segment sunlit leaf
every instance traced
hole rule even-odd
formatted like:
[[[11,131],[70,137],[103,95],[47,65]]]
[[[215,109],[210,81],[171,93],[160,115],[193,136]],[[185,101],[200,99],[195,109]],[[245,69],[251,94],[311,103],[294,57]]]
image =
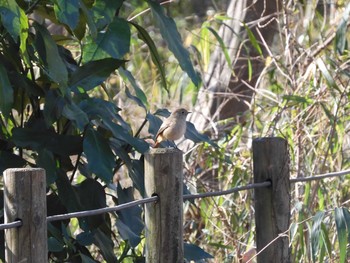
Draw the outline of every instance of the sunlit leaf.
[[[86,113],[81,110],[73,101],[68,101],[64,106],[62,110],[62,115],[66,117],[67,119],[71,120],[76,123],[76,126],[82,131],[83,131],[85,127],[89,122],[88,115],[87,117]]]
[[[18,43],[18,38],[20,38],[20,50],[24,53],[26,49],[26,41],[28,37],[28,30],[29,26],[28,19],[24,11],[17,5],[16,1],[6,0],[0,0],[0,13],[2,25],[4,26],[16,43]]]
[[[131,72],[121,67],[118,70],[119,74],[125,79],[127,79],[133,88],[136,94],[136,97],[132,96],[131,96],[129,97],[129,94],[132,95],[131,94],[127,88],[126,89],[127,95],[127,96],[132,99],[136,101],[138,104],[140,106],[146,109],[146,106],[148,106],[148,103],[147,98],[145,94],[141,88],[139,86],[137,82],[131,73]]]
[[[83,62],[87,62],[93,60],[98,60],[106,58],[111,57],[115,59],[121,59],[129,52],[130,46],[130,38],[131,36],[129,24],[123,19],[115,17],[112,23],[109,24],[105,32],[99,32],[96,39],[90,38],[88,43],[84,46],[83,53]]]
[[[335,220],[338,237],[339,247],[339,256],[340,254],[339,262],[341,263],[345,262],[347,250],[347,225],[343,210],[345,208],[335,208]]]
[[[137,24],[129,21],[138,31],[138,35],[140,39],[144,41],[144,43],[146,43],[149,48],[151,55],[151,57],[153,62],[157,67],[159,71],[162,83],[162,86],[168,91],[166,77],[164,66],[161,62],[160,56],[157,49],[155,44],[152,39],[148,33],[144,28]]]
[[[312,228],[311,233],[311,240],[312,256],[313,262],[316,262],[317,255],[319,251],[320,243],[321,225],[324,215],[325,214],[324,211],[320,211],[316,213],[316,214],[313,218]]]
[[[184,48],[181,37],[178,31],[175,23],[173,19],[167,16],[164,12],[163,8],[156,2],[150,0],[146,0],[151,9],[156,22],[160,30],[161,34],[163,38],[166,42],[170,51],[174,54],[179,63],[181,68],[186,72],[192,81],[196,86],[199,86],[201,81],[199,75],[195,70],[190,59],[190,55],[187,49]]]
[[[105,27],[110,23],[111,23],[113,19],[116,15],[117,10],[121,7],[124,1],[125,0],[96,0],[93,5],[91,11],[93,15],[95,23],[97,28],[101,30]]]
[[[54,9],[57,19],[61,22],[67,25],[73,30],[75,29],[78,23],[79,19],[79,0],[68,0],[70,1],[62,0],[55,0],[54,7]]]
[[[263,54],[260,46],[256,38],[255,37],[255,36],[251,30],[248,26],[244,24],[244,26],[248,34],[249,39],[252,45],[261,57],[262,55],[263,57]]]
[[[46,28],[38,23],[34,23],[34,26],[37,31],[35,45],[36,49],[39,54],[39,56],[42,60],[44,67],[45,72],[53,81],[57,83],[63,87],[67,84],[68,78],[68,72],[66,67],[62,59],[59,54],[57,46],[55,42]]]

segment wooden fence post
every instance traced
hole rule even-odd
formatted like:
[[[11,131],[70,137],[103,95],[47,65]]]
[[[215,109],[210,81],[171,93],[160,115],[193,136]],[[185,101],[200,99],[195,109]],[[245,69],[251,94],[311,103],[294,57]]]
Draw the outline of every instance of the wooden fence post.
[[[146,197],[150,197],[154,195],[158,195],[159,201],[155,203],[150,203],[145,205],[145,231],[146,263],[184,263],[183,244],[183,159],[183,155],[181,151],[177,149],[163,148],[151,149],[145,156],[145,189]]]
[[[271,263],[290,262],[290,256],[288,232],[290,221],[290,193],[289,170],[289,158],[287,141],[281,138],[260,138],[253,141],[253,158],[254,182],[259,183],[267,181],[271,181],[272,186],[265,188],[261,188],[255,189],[255,209],[256,237],[257,253],[261,252],[257,257],[257,263],[267,262]],[[285,232],[285,234],[278,238],[278,235]]]
[[[5,223],[9,223],[16,220],[22,220],[22,226],[18,228],[5,229],[5,259],[7,263],[16,263],[20,262],[33,263],[48,263],[47,252],[47,224],[46,219],[47,215],[46,200],[46,178],[44,169],[34,168],[25,168],[23,169],[9,169],[4,172],[4,205]]]

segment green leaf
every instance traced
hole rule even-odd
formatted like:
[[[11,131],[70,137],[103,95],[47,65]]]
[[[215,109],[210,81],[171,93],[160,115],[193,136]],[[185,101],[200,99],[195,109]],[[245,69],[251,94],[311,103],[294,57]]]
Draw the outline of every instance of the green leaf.
[[[0,110],[3,115],[7,118],[9,117],[12,107],[14,101],[13,94],[13,89],[10,83],[5,67],[0,63]]]
[[[88,246],[92,244],[93,242],[93,234],[90,232],[81,232],[83,233],[79,233],[76,237],[77,242],[81,245],[84,246]]]
[[[154,42],[148,33],[144,28],[137,24],[129,21],[129,23],[133,25],[138,31],[138,35],[140,39],[144,41],[144,42],[149,48],[151,55],[152,60],[158,69],[160,74],[162,85],[168,92],[165,70],[163,65],[162,65],[160,57],[158,51]]]
[[[102,254],[106,261],[107,262],[118,262],[117,258],[114,253],[115,244],[114,243],[110,236],[111,235],[108,235],[99,229],[93,231],[94,235],[94,242],[99,248]]]
[[[252,45],[256,50],[260,56],[263,56],[263,54],[259,44],[255,37],[253,33],[250,29],[245,23],[244,26],[248,34],[249,39]]]
[[[148,106],[148,103],[147,98],[145,94],[141,88],[140,88],[135,79],[129,71],[121,67],[118,70],[119,74],[125,79],[126,78],[132,86],[136,94],[136,97],[132,96],[128,89],[126,87],[126,92],[127,96],[137,102],[139,106],[140,106],[146,109],[146,106]],[[131,95],[130,97],[128,96]]]
[[[113,168],[115,163],[114,156],[110,148],[107,140],[97,131],[91,128],[89,128],[86,132],[84,139],[83,146],[88,162],[88,166],[90,170],[107,183],[111,182],[113,178]]]
[[[89,257],[81,253],[79,253],[79,254],[81,258],[81,262],[84,263],[96,263],[96,261]]]
[[[196,143],[203,142],[205,142],[217,148],[220,147],[212,141],[207,135],[199,133],[193,124],[193,123],[187,121],[187,126],[185,136],[185,138],[189,139]]]
[[[155,2],[151,0],[146,0],[151,9],[153,15],[160,30],[161,34],[163,38],[166,42],[168,46],[170,51],[174,54],[179,63],[181,68],[186,72],[192,81],[196,86],[200,86],[200,79],[199,74],[195,71],[190,59],[190,55],[187,49],[184,48],[181,37],[176,27],[176,25],[173,19],[165,15],[164,11],[160,4]]]
[[[83,51],[83,62],[87,62],[93,60],[97,60],[110,57],[117,59],[121,59],[129,52],[130,48],[130,38],[131,36],[129,24],[125,20],[118,17],[115,17],[112,23],[110,23],[106,31],[98,33],[97,38],[95,39],[90,38],[88,43],[84,46]]]
[[[43,129],[33,128],[14,128],[12,131],[13,135],[12,139],[16,146],[36,150],[40,150],[41,148],[45,148],[50,151],[61,156],[74,155],[78,154],[82,152],[82,139],[80,136],[68,135],[63,135],[57,134],[51,130],[45,129],[45,125],[43,124]]]
[[[54,237],[48,237],[48,251],[53,252],[59,252],[63,251],[64,247],[64,244],[62,243]]]
[[[56,181],[57,177],[57,171],[56,162],[54,158],[54,156],[51,151],[49,151],[46,149],[39,149],[38,153],[37,164],[40,167],[46,170],[46,185],[48,186],[52,184]]]
[[[347,250],[346,252],[347,244],[347,225],[346,220],[344,215],[344,211],[342,211],[346,208],[335,208],[335,219],[337,232],[338,236],[339,246],[339,253],[340,257],[339,261],[340,263],[344,263],[346,258]]]
[[[342,17],[340,22],[338,23],[338,27],[336,32],[335,43],[336,50],[340,53],[338,54],[343,54],[347,46],[347,24],[349,20],[350,14],[350,3],[348,3],[345,9]]]
[[[50,35],[47,29],[41,25],[35,22],[34,26],[36,30],[36,37],[35,46],[40,58],[44,65],[44,71],[51,79],[62,87],[66,86],[68,79],[68,72],[66,67],[59,53],[57,45]]]
[[[87,24],[89,28],[89,32],[92,37],[92,38],[96,38],[97,34],[97,28],[94,21],[93,17],[90,11],[85,4],[83,0],[79,0],[80,6],[81,9]]]
[[[26,41],[28,37],[28,32],[29,26],[28,19],[24,11],[17,5],[16,1],[10,0],[0,0],[0,13],[2,24],[10,34],[16,43],[18,42],[18,38],[20,38],[20,50],[24,53],[26,49]]]
[[[141,218],[142,210],[139,206],[133,206],[135,207],[128,208],[117,212],[118,218],[116,224],[119,232],[121,236],[124,240],[128,240],[131,246],[135,247],[139,244],[141,240],[140,236],[144,226],[143,222]],[[118,204],[122,204],[134,201],[133,192],[133,188],[131,187],[123,190],[119,183],[117,187],[118,200]]]
[[[89,122],[88,116],[87,116],[85,112],[84,112],[72,101],[67,101],[62,110],[62,115],[66,117],[66,118],[75,122],[77,127],[82,131],[86,128],[85,127]]]
[[[184,258],[189,261],[193,260],[194,261],[198,261],[204,259],[210,258],[214,258],[213,256],[206,252],[202,249],[194,244],[184,243]]]
[[[106,197],[105,192],[102,186],[99,182],[94,180],[90,178],[88,178],[78,185],[74,187],[76,192],[79,199],[80,207],[81,210],[90,210],[102,208],[106,207]],[[100,226],[105,222],[105,218],[106,214],[102,214],[98,215],[83,218],[79,221],[85,221],[89,227],[84,229],[86,231],[98,228]]]
[[[228,52],[227,48],[224,43],[222,38],[221,38],[217,32],[217,31],[212,28],[208,26],[209,27],[206,27],[215,37],[219,43],[220,47],[221,48],[223,52],[227,63],[230,69],[231,68],[232,70],[232,61]]]
[[[117,10],[121,7],[124,1],[125,0],[96,0],[93,5],[91,11],[93,15],[96,26],[99,30],[101,30],[105,27],[110,23],[111,23],[113,19],[116,15]]]
[[[316,60],[316,63],[321,72],[327,83],[329,87],[332,87],[339,91],[340,91],[334,79],[329,71],[327,67],[321,57]]]
[[[62,0],[55,0],[54,7],[55,14],[58,20],[63,23],[67,25],[73,30],[75,29],[78,24],[79,18],[79,0],[68,0],[70,1]]]
[[[313,221],[311,233],[311,240],[312,256],[313,262],[316,262],[318,251],[319,251],[320,243],[321,226],[324,215],[325,214],[324,211],[320,211],[316,213],[317,214],[313,217]]]
[[[69,84],[73,91],[78,92],[78,87],[82,88],[86,91],[90,90],[104,82],[110,75],[113,71],[124,64],[126,62],[123,60],[119,60],[111,58],[105,58],[105,59],[94,61],[89,62],[80,67],[74,72],[72,74],[70,79]]]

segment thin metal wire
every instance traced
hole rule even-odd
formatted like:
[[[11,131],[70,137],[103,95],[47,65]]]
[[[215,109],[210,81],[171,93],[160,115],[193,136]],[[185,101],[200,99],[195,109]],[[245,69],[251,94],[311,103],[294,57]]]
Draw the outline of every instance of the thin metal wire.
[[[340,176],[350,174],[350,170],[343,170],[343,171],[328,173],[313,176],[305,177],[294,178],[290,179],[290,183],[305,182],[310,181],[319,180],[327,178]]]
[[[50,222],[75,218],[91,216],[110,212],[114,212],[133,207],[139,205],[158,201],[159,196],[155,196],[147,198],[137,200],[127,203],[112,207],[108,207],[104,208],[70,213],[58,215],[48,216],[47,218],[47,222]],[[244,186],[232,188],[227,190],[195,194],[188,194],[183,196],[183,200],[189,200],[193,199],[211,197],[231,194],[240,191],[261,188],[267,187],[271,186],[271,182],[267,181],[266,182],[249,184]],[[290,183],[304,182],[309,181],[319,180],[327,178],[340,176],[350,174],[350,170],[344,170],[344,171],[328,173],[320,175],[313,176],[301,178],[294,178],[290,179]],[[6,229],[14,228],[22,226],[22,221],[18,220],[13,222],[4,224],[0,224],[0,231]]]
[[[105,213],[118,211],[136,206],[142,204],[148,203],[155,202],[158,200],[158,196],[151,196],[153,197],[145,198],[143,199],[130,202],[116,206],[103,208],[99,209],[90,210],[86,211],[82,211],[64,214],[58,215],[48,216],[47,218],[47,222],[50,222],[74,218],[84,217],[96,215]]]
[[[184,201],[185,200],[201,198],[217,196],[231,194],[236,192],[245,190],[254,189],[260,188],[267,187],[271,186],[271,182],[267,181],[265,182],[259,183],[249,184],[245,186],[237,187],[230,189],[222,191],[211,192],[196,194],[188,194],[183,196]]]
[[[16,228],[22,226],[22,221],[20,220],[16,220],[18,221],[14,221],[10,223],[0,224],[0,231],[3,230],[7,229]]]

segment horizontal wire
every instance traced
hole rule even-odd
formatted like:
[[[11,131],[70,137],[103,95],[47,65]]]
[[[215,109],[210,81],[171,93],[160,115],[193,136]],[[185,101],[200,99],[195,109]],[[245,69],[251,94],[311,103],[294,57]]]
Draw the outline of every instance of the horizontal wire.
[[[16,228],[22,226],[22,221],[20,220],[16,220],[18,221],[14,221],[10,223],[8,223],[0,224],[0,230],[10,229],[12,228]]]
[[[97,215],[110,212],[114,212],[133,207],[139,205],[158,201],[159,196],[154,196],[138,200],[137,200],[116,206],[84,211],[75,212],[64,214],[48,216],[47,218],[47,222],[50,222],[75,218]],[[204,193],[194,194],[188,194],[183,196],[183,200],[190,200],[194,199],[226,195],[245,190],[267,187],[271,186],[271,182],[268,181],[260,183],[255,183],[222,191],[217,191]],[[345,170],[343,171],[335,172],[319,175],[307,177],[295,178],[290,179],[290,183],[304,182],[318,180],[350,174],[350,170]],[[18,220],[13,222],[4,224],[0,224],[0,231],[6,229],[14,228],[22,226],[22,221]]]
[[[327,173],[319,175],[312,176],[306,177],[291,178],[290,181],[290,183],[304,182],[316,180],[320,180],[322,179],[334,177],[350,174],[350,170],[343,170],[343,171]]]
[[[201,198],[218,196],[223,195],[231,194],[236,192],[245,190],[254,189],[260,188],[267,187],[271,186],[271,182],[267,181],[266,182],[249,184],[245,186],[237,187],[230,189],[222,191],[209,192],[205,193],[195,194],[188,194],[183,196],[183,200],[187,200]]]
[[[62,220],[73,218],[77,218],[82,217],[91,216],[105,213],[118,211],[136,206],[142,204],[148,203],[155,202],[158,200],[158,196],[151,196],[153,197],[146,198],[139,200],[137,200],[123,204],[116,206],[90,210],[84,211],[74,212],[65,214],[48,216],[47,218],[47,222],[50,222]]]

